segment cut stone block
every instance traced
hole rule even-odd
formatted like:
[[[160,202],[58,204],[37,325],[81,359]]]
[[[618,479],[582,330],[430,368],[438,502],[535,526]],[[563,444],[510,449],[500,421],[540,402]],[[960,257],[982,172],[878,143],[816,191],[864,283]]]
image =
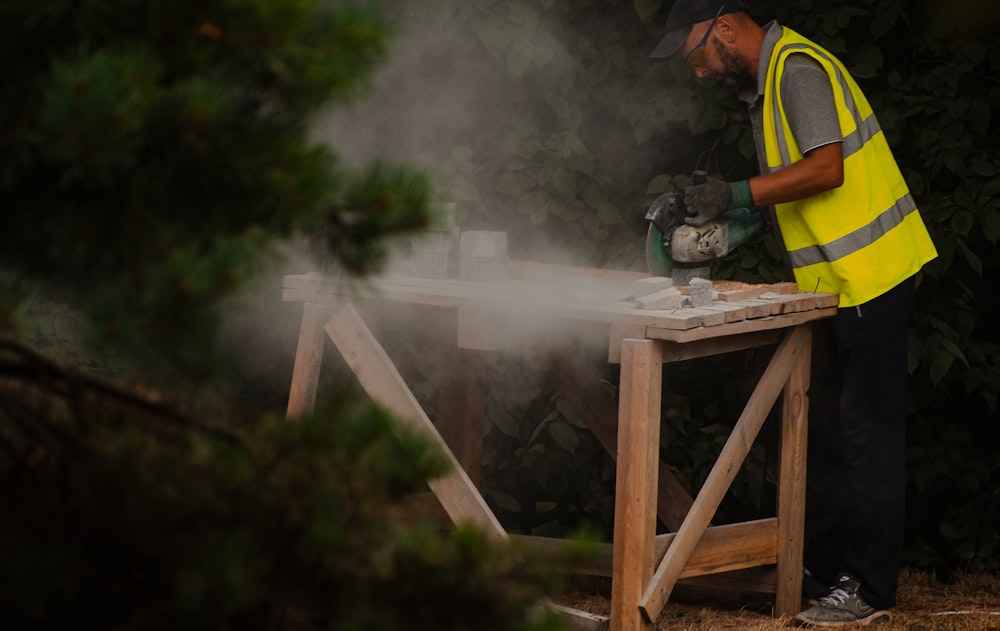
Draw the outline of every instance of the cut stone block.
[[[633,281],[631,285],[632,295],[636,298],[658,292],[673,286],[673,279],[666,277],[650,277],[640,279]]]
[[[667,289],[637,298],[635,302],[636,306],[641,309],[656,309],[660,310],[680,308],[685,300],[685,296],[675,286]]]
[[[431,222],[428,230],[442,232],[450,232],[457,224],[457,217],[456,204],[452,202],[439,202],[431,204],[430,210]]]
[[[710,305],[715,298],[715,292],[711,281],[700,278],[692,278],[690,282],[690,301],[692,307],[702,307]]]
[[[448,278],[451,274],[451,264],[453,260],[453,239],[451,234],[446,232],[428,232],[412,238],[411,243],[410,272],[412,276],[426,278]]]
[[[506,258],[489,258],[460,255],[459,260],[459,278],[463,280],[478,281],[493,281],[504,280],[508,278],[508,262]]]
[[[507,233],[495,231],[466,231],[461,233],[460,246],[460,255],[483,258],[507,258]]]
[[[459,248],[459,277],[464,280],[486,281],[505,280],[508,276],[507,237],[506,232],[490,231],[466,231],[461,233]]]

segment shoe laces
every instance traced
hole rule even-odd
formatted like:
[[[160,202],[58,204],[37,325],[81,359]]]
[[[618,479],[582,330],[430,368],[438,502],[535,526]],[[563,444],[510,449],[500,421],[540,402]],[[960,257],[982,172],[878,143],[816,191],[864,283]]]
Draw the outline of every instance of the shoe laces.
[[[819,600],[819,604],[828,607],[837,607],[847,602],[851,596],[851,593],[842,588],[834,587],[831,592]]]

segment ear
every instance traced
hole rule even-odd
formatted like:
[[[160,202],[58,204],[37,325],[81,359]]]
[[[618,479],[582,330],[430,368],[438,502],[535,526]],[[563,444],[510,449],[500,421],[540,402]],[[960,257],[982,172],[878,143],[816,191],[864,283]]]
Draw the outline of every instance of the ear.
[[[736,21],[730,13],[719,16],[716,25],[716,36],[720,39],[728,43],[732,43],[736,39],[737,33],[739,27]]]

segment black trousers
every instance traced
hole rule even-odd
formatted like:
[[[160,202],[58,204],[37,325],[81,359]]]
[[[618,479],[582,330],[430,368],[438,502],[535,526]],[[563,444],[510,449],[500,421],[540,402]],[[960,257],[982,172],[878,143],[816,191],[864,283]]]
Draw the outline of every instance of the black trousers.
[[[894,607],[901,560],[905,505],[905,419],[907,379],[907,340],[915,280],[910,278],[881,296],[857,307],[840,308],[835,318],[817,324],[814,333],[812,385],[810,391],[805,563],[812,573],[831,586],[839,573],[849,573],[862,583],[862,596],[870,605],[882,609]]]

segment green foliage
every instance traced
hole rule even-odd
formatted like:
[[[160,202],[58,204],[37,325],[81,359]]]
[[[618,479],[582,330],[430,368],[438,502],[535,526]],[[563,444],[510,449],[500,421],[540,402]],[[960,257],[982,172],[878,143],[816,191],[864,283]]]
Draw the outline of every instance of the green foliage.
[[[505,525],[513,531],[531,535],[561,537],[573,536],[582,531],[596,533],[605,541],[610,541],[614,504],[614,462],[569,404],[551,384],[535,359],[498,358],[491,363],[484,435],[483,471],[485,495]]]
[[[309,138],[309,125],[321,106],[357,96],[375,64],[384,59],[389,27],[379,11],[352,4],[329,8],[323,2],[108,2],[73,3],[0,3],[0,55],[9,69],[0,91],[0,195],[4,196],[4,230],[0,232],[0,266],[60,294],[86,311],[96,345],[126,348],[149,364],[203,375],[210,366],[219,305],[259,273],[278,240],[305,232],[336,262],[357,273],[379,268],[385,257],[382,236],[427,225],[428,184],[423,174],[380,163],[356,173],[341,168],[332,149]]]
[[[240,629],[304,628],[327,629],[561,629],[562,620],[535,610],[542,588],[551,589],[557,577],[524,560],[528,557],[468,526],[447,533],[404,515],[405,497],[424,488],[424,481],[447,470],[447,461],[423,439],[397,428],[389,416],[348,391],[332,392],[316,413],[294,424],[273,416],[245,430],[221,430],[122,400],[85,395],[61,400],[24,398],[24,386],[6,381],[0,397],[0,471],[5,481],[0,537],[7,552],[0,596],[9,628],[53,627],[98,628],[139,625],[145,628]],[[42,418],[29,413],[36,404],[46,411]],[[548,561],[573,558],[560,553]]]

